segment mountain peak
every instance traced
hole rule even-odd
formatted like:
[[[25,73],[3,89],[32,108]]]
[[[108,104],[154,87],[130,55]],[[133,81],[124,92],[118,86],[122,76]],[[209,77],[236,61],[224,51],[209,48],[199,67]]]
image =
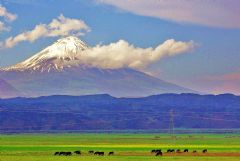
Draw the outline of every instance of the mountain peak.
[[[81,47],[82,49],[86,49],[87,47],[86,43],[81,40],[78,38],[74,36],[67,36],[69,37],[62,38],[56,41],[55,44],[64,45],[68,46],[71,45],[75,45],[77,47]]]
[[[72,36],[62,38],[58,40],[54,43],[28,59],[20,63],[13,66],[2,69],[2,71],[32,71],[30,72],[37,71],[46,72],[55,71],[59,71],[63,70],[63,68],[79,65],[78,57],[82,54],[82,51],[86,50],[88,47],[86,43],[76,37]]]

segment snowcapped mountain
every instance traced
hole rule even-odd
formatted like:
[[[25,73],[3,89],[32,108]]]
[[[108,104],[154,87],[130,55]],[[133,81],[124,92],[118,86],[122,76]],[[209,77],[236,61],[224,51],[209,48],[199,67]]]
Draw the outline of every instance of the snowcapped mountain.
[[[53,70],[57,71],[61,71],[65,68],[70,68],[70,67],[79,65],[78,62],[78,57],[80,53],[84,50],[88,48],[88,46],[82,41],[75,37],[70,36],[70,37],[60,39],[52,45],[46,48],[40,52],[28,59],[20,63],[15,65],[8,68],[3,69],[3,71],[38,71],[45,72],[45,71],[49,72]]]
[[[14,85],[15,88],[26,96],[31,97],[51,95],[76,95],[99,94],[105,93],[119,97],[130,97],[145,96],[164,93],[189,93],[193,91],[161,80],[139,71],[127,68],[115,69],[102,69],[94,67],[90,67],[85,64],[80,62],[78,59],[88,47],[84,42],[75,37],[69,37],[60,39],[52,45],[46,48],[30,58],[18,64],[6,68],[0,69],[0,77],[4,79],[8,84]]]

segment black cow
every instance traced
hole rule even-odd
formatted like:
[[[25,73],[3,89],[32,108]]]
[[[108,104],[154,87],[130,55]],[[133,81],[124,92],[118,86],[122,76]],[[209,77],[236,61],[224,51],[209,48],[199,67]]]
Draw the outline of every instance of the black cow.
[[[151,153],[155,153],[155,155],[158,153],[162,153],[161,149],[155,149],[151,151]]]
[[[206,153],[207,153],[207,149],[205,149],[201,152]]]
[[[162,156],[164,154],[160,151],[158,152],[157,152],[155,156]]]
[[[95,152],[94,155],[104,156],[104,152]]]
[[[75,154],[80,155],[81,155],[81,151],[74,151]]]
[[[59,152],[55,152],[54,155],[59,155]]]
[[[95,151],[91,150],[87,152],[90,154],[94,154],[94,152]]]
[[[162,151],[160,150],[162,149],[158,149],[154,151],[157,153]]]
[[[189,151],[188,149],[184,149],[185,154],[186,152],[190,152]]]
[[[197,153],[196,149],[195,151],[194,149],[193,153]]]
[[[71,156],[72,154],[72,152],[65,152],[65,156]]]
[[[111,156],[109,155],[114,155],[114,152],[109,152],[108,155]]]
[[[179,149],[176,150],[177,153],[181,153],[181,150]]]
[[[176,151],[173,149],[169,149],[168,148],[167,153],[172,153]]]
[[[70,156],[72,155],[72,152],[59,152],[59,155]]]
[[[157,151],[155,150],[151,150],[151,153],[155,153]]]

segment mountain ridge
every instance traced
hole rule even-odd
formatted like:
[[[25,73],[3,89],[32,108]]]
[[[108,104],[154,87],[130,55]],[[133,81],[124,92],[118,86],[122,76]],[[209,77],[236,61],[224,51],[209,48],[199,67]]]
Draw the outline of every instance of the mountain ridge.
[[[102,95],[78,96],[48,96],[36,98],[22,98],[0,99],[0,132],[20,132],[58,131],[62,132],[66,131],[83,130],[141,130],[164,129],[169,129],[169,111],[174,111],[175,123],[175,128],[204,128],[220,129],[233,128],[240,128],[239,120],[240,108],[240,96],[230,94],[212,95],[186,94],[164,94],[140,98],[119,98],[113,97],[107,94]]]

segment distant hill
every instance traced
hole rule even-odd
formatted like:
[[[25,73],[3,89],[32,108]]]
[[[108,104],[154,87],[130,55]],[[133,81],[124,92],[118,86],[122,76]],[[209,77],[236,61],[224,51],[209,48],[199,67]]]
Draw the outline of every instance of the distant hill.
[[[175,128],[240,128],[240,96],[230,95],[232,94],[215,95],[179,94],[163,94],[140,98],[116,98],[109,95],[72,96],[54,96],[34,98],[24,98],[0,99],[0,132],[16,132],[31,131],[72,130],[140,130],[167,129],[169,126],[169,111],[174,110],[174,118]]]

